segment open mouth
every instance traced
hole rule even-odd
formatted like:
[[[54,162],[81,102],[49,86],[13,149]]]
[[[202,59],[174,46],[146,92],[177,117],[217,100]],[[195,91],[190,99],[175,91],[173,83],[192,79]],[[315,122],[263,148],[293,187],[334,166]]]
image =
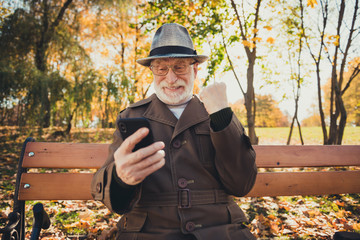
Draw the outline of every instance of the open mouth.
[[[164,87],[164,90],[167,91],[171,92],[175,92],[183,88],[183,86],[174,86],[170,87]]]

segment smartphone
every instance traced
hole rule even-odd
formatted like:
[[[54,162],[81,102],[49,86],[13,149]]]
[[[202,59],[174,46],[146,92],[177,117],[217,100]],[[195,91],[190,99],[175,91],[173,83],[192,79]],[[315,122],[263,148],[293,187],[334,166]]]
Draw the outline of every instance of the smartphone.
[[[137,144],[135,146],[133,150],[133,152],[137,151],[138,149],[143,148],[148,146],[154,142],[152,132],[151,130],[149,121],[145,118],[123,118],[118,121],[118,124],[119,130],[123,139],[125,139],[134,133],[140,128],[145,127],[149,129],[149,131],[148,135],[144,138]]]

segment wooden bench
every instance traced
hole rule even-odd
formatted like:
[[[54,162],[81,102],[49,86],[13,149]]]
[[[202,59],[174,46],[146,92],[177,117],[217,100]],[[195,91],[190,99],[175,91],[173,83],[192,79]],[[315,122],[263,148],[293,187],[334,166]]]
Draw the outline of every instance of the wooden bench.
[[[254,146],[257,155],[256,159],[257,165],[260,170],[254,188],[247,196],[253,197],[270,196],[321,195],[348,193],[360,193],[360,145],[326,146],[308,146]],[[18,217],[16,227],[11,230],[13,235],[17,234],[19,239],[24,239],[25,205],[26,200],[92,200],[90,189],[91,180],[95,170],[101,167],[107,157],[109,144],[76,143],[36,142],[30,138],[25,141],[20,158],[14,200],[14,211]],[[29,169],[76,169],[89,170],[89,172],[55,172],[47,173],[29,172]],[[343,167],[354,167],[354,169],[345,168],[339,169]]]

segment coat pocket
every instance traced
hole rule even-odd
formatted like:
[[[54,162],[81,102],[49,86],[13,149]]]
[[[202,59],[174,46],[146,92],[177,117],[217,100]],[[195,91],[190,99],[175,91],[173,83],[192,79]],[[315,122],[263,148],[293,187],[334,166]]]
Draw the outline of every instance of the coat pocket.
[[[227,207],[229,214],[230,219],[230,223],[243,223],[248,221],[247,217],[245,215],[239,206],[234,202],[227,206]]]
[[[204,124],[200,124],[194,128],[198,143],[199,155],[201,161],[204,165],[208,167],[213,166],[214,162],[215,150],[212,143],[211,139],[209,126]]]
[[[118,224],[118,228],[120,229],[120,232],[140,232],[143,227],[147,217],[147,212],[137,211],[136,210],[129,213],[123,215]]]

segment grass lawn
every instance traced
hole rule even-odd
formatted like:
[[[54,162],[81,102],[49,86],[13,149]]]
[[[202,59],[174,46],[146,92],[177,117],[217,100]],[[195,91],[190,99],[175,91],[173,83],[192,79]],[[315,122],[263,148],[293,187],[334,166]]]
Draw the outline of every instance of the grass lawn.
[[[256,133],[259,138],[259,145],[285,145],[287,141],[290,129],[286,127],[280,128],[256,128]],[[323,138],[322,131],[320,127],[302,127],[301,129],[304,142],[305,145],[323,145]],[[356,145],[360,144],[360,127],[347,127],[346,126],[342,144],[345,145]],[[301,145],[298,128],[294,128],[293,131],[291,140],[290,145]]]

